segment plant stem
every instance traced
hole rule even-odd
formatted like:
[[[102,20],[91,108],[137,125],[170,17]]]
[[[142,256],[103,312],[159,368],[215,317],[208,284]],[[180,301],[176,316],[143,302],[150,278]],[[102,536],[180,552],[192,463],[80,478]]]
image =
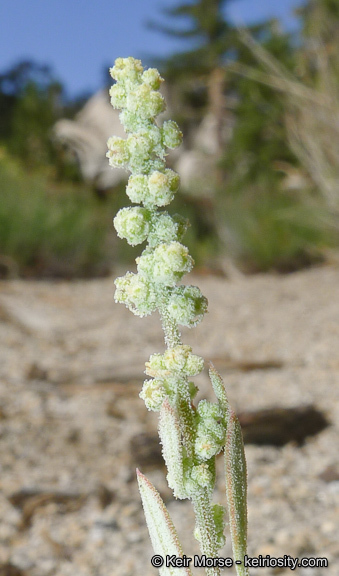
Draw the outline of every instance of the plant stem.
[[[217,557],[218,548],[215,541],[215,530],[210,501],[210,496],[205,488],[200,491],[200,492],[192,497],[192,501],[200,534],[201,550],[208,558],[213,558]],[[178,401],[177,406],[180,424],[183,436],[183,442],[185,446],[188,457],[192,458],[194,454],[194,435],[192,435],[192,408],[189,396],[184,390],[187,386],[187,378],[185,378],[186,382],[178,386]],[[177,325],[169,316],[164,306],[160,311],[163,329],[165,334],[165,342],[170,349],[181,344],[181,338]],[[220,576],[220,571],[219,567],[206,568],[206,576]]]
[[[160,314],[165,337],[165,342],[168,348],[173,348],[176,346],[181,344],[181,335],[178,329],[177,323],[169,316],[167,309],[163,305],[163,307],[159,309]]]
[[[215,542],[215,532],[210,501],[210,497],[205,488],[203,491],[192,497],[192,500],[195,512],[199,533],[202,553],[209,558],[213,558],[217,557],[218,548]],[[207,576],[220,576],[220,571],[219,567],[212,567],[210,568],[206,568],[206,572]]]
[[[194,415],[194,408],[189,394],[187,378],[178,382],[178,396],[177,407],[184,446],[188,457],[193,459],[194,455],[194,449],[195,435],[193,419]]]

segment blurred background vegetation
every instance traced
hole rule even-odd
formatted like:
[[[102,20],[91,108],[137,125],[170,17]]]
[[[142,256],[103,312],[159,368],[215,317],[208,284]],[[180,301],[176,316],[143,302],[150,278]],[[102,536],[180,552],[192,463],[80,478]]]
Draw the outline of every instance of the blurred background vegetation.
[[[160,69],[168,84],[171,114],[180,124],[186,137],[185,148],[189,150],[197,127],[207,118],[213,118],[215,139],[209,158],[208,180],[200,185],[185,183],[173,209],[189,216],[191,223],[187,243],[199,267],[227,271],[232,267],[247,273],[270,271],[289,272],[336,257],[339,245],[339,3],[335,0],[310,0],[298,11],[299,27],[293,34],[282,31],[278,21],[270,21],[239,31],[223,18],[222,9],[228,0],[195,0],[164,11],[149,26],[168,34],[195,41],[195,48],[153,63]],[[123,260],[132,260],[136,252],[116,240],[111,218],[126,201],[123,182],[100,194],[88,180],[84,181],[79,167],[53,136],[53,126],[61,118],[73,119],[86,102],[86,97],[68,102],[63,86],[57,82],[48,66],[28,60],[0,73],[0,277],[49,277],[70,278],[106,275]],[[187,28],[177,25],[184,14]]]

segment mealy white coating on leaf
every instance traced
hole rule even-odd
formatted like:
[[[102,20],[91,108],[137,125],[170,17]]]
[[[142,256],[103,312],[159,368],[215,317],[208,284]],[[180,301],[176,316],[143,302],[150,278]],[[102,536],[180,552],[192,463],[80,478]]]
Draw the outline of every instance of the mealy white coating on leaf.
[[[138,482],[147,524],[154,552],[164,558],[168,555],[170,556],[183,557],[183,552],[178,536],[168,512],[159,494],[152,484],[144,475],[137,471]],[[159,570],[160,576],[192,576],[190,568],[176,568],[163,566]]]
[[[174,410],[166,399],[163,403],[160,412],[159,429],[159,433],[162,445],[164,459],[168,470],[167,479],[169,487],[173,489],[174,497],[182,499],[188,497],[184,487],[183,461],[182,454],[182,447],[180,425]]]
[[[212,512],[215,525],[215,529],[217,538],[218,546],[220,548],[224,546],[225,542],[225,538],[224,533],[226,521],[225,523],[226,510],[225,507],[219,504],[214,504],[212,507]]]
[[[247,553],[247,475],[246,464],[242,434],[240,425],[237,417],[233,411],[229,410],[227,417],[227,429],[225,449],[226,494],[233,555],[235,560],[242,560]],[[237,576],[248,576],[248,570],[242,563],[236,566]]]
[[[211,509],[212,513],[212,519],[214,526],[215,540],[217,549],[222,548],[225,544],[226,539],[224,533],[226,523],[225,520],[226,509],[222,505],[214,504]],[[200,531],[198,526],[196,524],[194,532],[194,537],[199,541],[201,541],[201,536]]]
[[[223,415],[227,414],[229,410],[229,404],[224,384],[222,379],[212,364],[209,370],[209,374],[213,388]]]

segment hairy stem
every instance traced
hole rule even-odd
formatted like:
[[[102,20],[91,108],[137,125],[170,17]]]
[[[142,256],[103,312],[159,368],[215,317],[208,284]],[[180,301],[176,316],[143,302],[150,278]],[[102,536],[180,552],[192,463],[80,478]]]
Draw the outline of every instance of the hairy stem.
[[[186,449],[187,456],[192,459],[194,455],[194,446],[195,436],[193,420],[193,407],[189,393],[187,379],[178,383],[178,399],[177,406],[182,435],[183,439],[183,443]]]
[[[173,348],[176,346],[181,344],[181,335],[178,328],[177,324],[170,316],[165,306],[159,309],[163,329],[165,337],[165,342],[168,348]]]
[[[213,558],[217,557],[218,551],[218,547],[215,541],[215,531],[214,524],[210,502],[210,497],[206,489],[193,497],[192,500],[195,512],[199,534],[201,551],[206,557]],[[220,576],[220,571],[219,567],[212,567],[210,568],[206,568],[206,572],[207,576]]]

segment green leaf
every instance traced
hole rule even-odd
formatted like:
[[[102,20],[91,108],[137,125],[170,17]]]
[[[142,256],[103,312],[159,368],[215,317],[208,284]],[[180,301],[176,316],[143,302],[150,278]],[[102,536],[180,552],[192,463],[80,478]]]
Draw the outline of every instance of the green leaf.
[[[183,557],[183,551],[176,531],[172,521],[163,501],[159,493],[148,479],[137,469],[137,477],[147,525],[155,554],[162,556],[165,561],[165,565],[159,569],[160,576],[192,576],[191,570],[187,567],[183,568],[166,567],[166,555],[179,557]]]
[[[248,576],[248,570],[243,566],[244,557],[247,553],[247,477],[246,464],[242,434],[240,424],[236,415],[230,408],[227,414],[227,428],[225,450],[226,491],[230,528],[234,562],[239,561],[242,563],[235,565],[238,576]]]
[[[215,394],[218,400],[220,406],[225,416],[228,412],[230,407],[226,393],[225,387],[223,381],[221,377],[212,364],[210,364],[209,374]]]
[[[168,471],[167,479],[169,487],[172,488],[175,497],[182,499],[187,498],[187,494],[184,485],[182,451],[182,444],[180,424],[176,414],[166,397],[163,403],[160,412],[159,433],[163,449],[163,455]]]

